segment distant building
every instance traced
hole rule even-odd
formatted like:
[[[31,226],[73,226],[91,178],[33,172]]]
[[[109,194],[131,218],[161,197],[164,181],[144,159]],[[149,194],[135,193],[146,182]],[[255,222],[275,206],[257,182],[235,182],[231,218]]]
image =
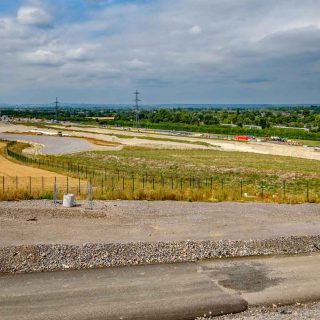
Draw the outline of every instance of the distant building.
[[[9,122],[10,119],[9,118],[7,115],[4,115],[0,117],[0,121],[5,122]]]
[[[252,129],[256,129],[260,130],[263,128],[261,126],[255,125],[243,125],[244,128]]]
[[[101,121],[111,121],[115,120],[115,117],[113,116],[107,116],[109,117],[105,116],[107,117],[90,117],[90,118]]]
[[[301,130],[309,132],[310,130],[308,128],[300,127],[291,127],[279,125],[274,125],[273,128],[286,129]]]
[[[239,127],[235,124],[221,124],[221,126],[235,127]]]

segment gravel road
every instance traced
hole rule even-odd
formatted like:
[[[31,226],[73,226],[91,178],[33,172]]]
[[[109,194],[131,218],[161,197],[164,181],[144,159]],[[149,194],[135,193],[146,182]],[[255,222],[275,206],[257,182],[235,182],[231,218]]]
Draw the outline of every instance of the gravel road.
[[[259,203],[241,203],[231,202],[215,203],[160,201],[94,201],[93,210],[86,210],[87,205],[85,201],[79,202],[79,207],[68,209],[62,209],[61,205],[55,210],[52,201],[36,201],[0,202],[0,221],[2,228],[0,235],[0,241],[2,245],[57,244],[110,243],[122,243],[142,241],[153,242],[159,241],[204,240],[226,240],[270,239],[281,237],[319,235],[320,225],[320,208],[319,204],[286,205]],[[26,220],[36,218],[36,222]]]

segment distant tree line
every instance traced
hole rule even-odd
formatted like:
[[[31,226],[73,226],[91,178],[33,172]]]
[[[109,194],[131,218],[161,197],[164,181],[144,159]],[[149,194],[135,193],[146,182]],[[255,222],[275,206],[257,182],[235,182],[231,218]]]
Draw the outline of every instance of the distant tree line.
[[[139,126],[158,129],[190,131],[231,135],[236,134],[244,134],[260,136],[268,136],[275,135],[295,139],[303,139],[320,140],[320,106],[300,106],[292,107],[252,108],[253,109],[243,108],[232,109],[230,108],[206,108],[202,109],[192,108],[179,108],[171,109],[167,108],[151,109],[144,108],[139,111]],[[58,121],[69,121],[85,123],[97,123],[101,125],[108,124],[116,125],[135,126],[136,115],[136,111],[132,109],[80,108],[74,108],[60,107],[58,114]],[[45,119],[49,120],[55,118],[55,112],[54,108],[20,108],[9,108],[0,110],[2,115],[7,115],[12,117],[33,118]],[[96,119],[100,117],[115,117],[112,121],[108,120]],[[288,128],[275,128],[274,126],[290,127]],[[293,128],[304,128],[308,130],[295,129]]]

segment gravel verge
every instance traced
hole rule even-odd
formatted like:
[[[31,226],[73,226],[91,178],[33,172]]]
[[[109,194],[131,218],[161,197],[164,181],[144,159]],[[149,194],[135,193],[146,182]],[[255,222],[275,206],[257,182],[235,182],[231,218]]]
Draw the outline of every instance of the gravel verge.
[[[258,307],[250,308],[243,313],[226,315],[215,317],[206,316],[197,318],[196,320],[262,320],[260,319],[269,320],[314,320],[319,319],[320,311],[320,303],[316,303],[302,304],[298,303],[291,306],[283,306],[279,307],[275,305],[272,307]]]
[[[228,240],[212,241],[214,240],[198,241],[185,241],[155,242],[105,243],[107,244],[98,243],[78,245],[63,245],[61,244],[13,246],[0,248],[0,273],[16,273],[50,271],[73,269],[83,269],[107,267],[126,266],[144,264],[172,263],[181,262],[190,262],[200,260],[219,258],[271,255],[297,254],[320,252],[320,235],[318,236],[306,236],[284,237],[274,239],[260,240],[242,240],[236,241]]]

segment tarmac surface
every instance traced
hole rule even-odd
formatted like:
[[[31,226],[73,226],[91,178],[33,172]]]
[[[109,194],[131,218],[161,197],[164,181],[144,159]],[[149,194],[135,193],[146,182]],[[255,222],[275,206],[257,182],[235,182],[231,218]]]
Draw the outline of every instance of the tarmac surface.
[[[21,201],[19,202],[0,202],[0,223],[1,227],[0,240],[1,246],[41,244],[53,244],[114,243],[123,243],[143,241],[148,242],[186,240],[223,240],[272,239],[278,237],[319,235],[320,226],[320,206],[316,204],[290,205],[283,204],[245,203],[226,202],[222,203],[198,203],[163,201],[94,201],[94,210],[85,210],[86,202],[80,203],[80,207],[69,209],[55,209],[51,201]]]
[[[0,311],[1,319],[6,320],[20,319],[25,320],[63,319],[67,320],[112,319],[193,319],[204,315],[208,316],[245,311],[248,306],[263,306],[290,304],[320,300],[320,278],[318,274],[318,267],[320,263],[320,253],[312,255],[258,258],[224,259],[193,263],[170,264],[89,270],[9,275],[0,275]],[[256,311],[255,316],[248,319],[266,319]],[[230,319],[247,319],[240,314],[230,317]],[[280,319],[291,319],[288,317]]]
[[[53,319],[78,320],[119,319],[170,319],[174,320],[183,319],[195,319],[198,315],[209,314],[216,315],[244,311],[247,307],[247,303],[238,295],[227,293],[212,281],[204,274],[197,272],[197,265],[189,264],[162,265],[116,268],[93,270],[40,273],[9,276],[0,276],[0,320],[46,320]]]

